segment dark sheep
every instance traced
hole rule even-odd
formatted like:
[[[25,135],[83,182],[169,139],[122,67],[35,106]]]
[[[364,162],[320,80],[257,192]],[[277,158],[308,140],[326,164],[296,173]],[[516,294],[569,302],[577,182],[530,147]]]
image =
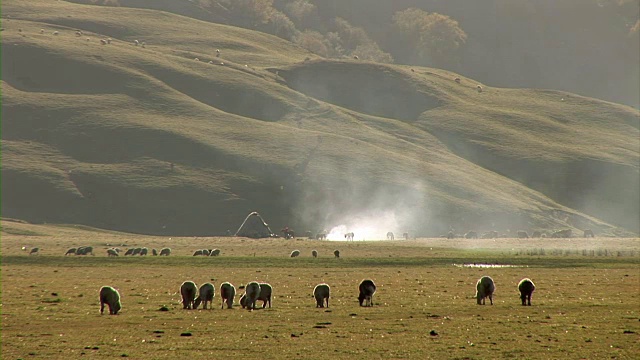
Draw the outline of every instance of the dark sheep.
[[[340,251],[338,250],[334,250],[334,254],[335,258],[340,258]]]
[[[191,281],[184,281],[180,287],[180,291],[182,299],[183,309],[190,309],[194,308],[195,302],[198,295],[198,289],[195,283]]]
[[[203,309],[207,309],[207,302],[209,302],[211,310],[213,308],[212,303],[215,293],[215,287],[210,283],[205,283],[200,287],[199,291],[199,295],[194,304],[194,309],[197,309],[200,304],[203,303]]]
[[[520,292],[520,298],[523,306],[527,305],[531,307],[531,296],[535,289],[535,285],[529,278],[525,278],[520,281],[518,285],[518,289]]]
[[[373,306],[373,302],[372,300],[374,295],[376,291],[376,286],[372,280],[366,279],[359,284],[359,293],[358,300],[360,306]]]
[[[116,315],[122,308],[120,300],[120,295],[118,291],[114,288],[110,286],[102,286],[99,291],[100,307],[100,313],[103,314],[105,304],[107,304],[109,308],[110,315]]]
[[[495,291],[495,286],[494,282],[492,278],[488,276],[483,276],[477,281],[476,288],[477,292],[476,293],[477,305],[485,305],[485,301],[486,297],[489,297],[491,306],[493,302],[492,298]]]
[[[316,300],[316,307],[323,308],[325,307],[325,300],[326,302],[326,307],[329,307],[330,288],[328,284],[324,283],[316,285],[313,291],[313,295]]]
[[[76,254],[76,252],[77,248],[71,248],[67,250],[65,254],[65,256],[71,254]]]
[[[226,303],[228,308],[230,309],[233,307],[233,303],[236,291],[235,287],[230,283],[229,282],[225,282],[221,284],[220,289],[220,294],[222,302],[222,308],[224,308],[224,304]]]

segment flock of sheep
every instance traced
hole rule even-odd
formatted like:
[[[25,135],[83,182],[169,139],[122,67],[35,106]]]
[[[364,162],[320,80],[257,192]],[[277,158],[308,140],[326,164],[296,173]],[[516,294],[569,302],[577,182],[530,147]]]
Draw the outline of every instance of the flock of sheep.
[[[199,287],[192,281],[184,281],[180,287],[183,309],[196,309],[203,303],[203,309],[207,309],[207,302],[211,310],[213,307],[213,299],[215,295],[215,286],[208,282]],[[273,289],[270,284],[253,281],[246,284],[244,294],[239,298],[239,302],[243,309],[255,310],[257,301],[263,301],[262,308],[271,307]],[[110,315],[116,315],[122,308],[119,291],[110,286],[104,286],[99,290],[100,306],[100,314],[104,313],[105,303],[109,308]],[[485,301],[488,297],[493,306],[493,295],[496,288],[493,279],[488,276],[483,276],[476,282],[476,293],[475,297],[478,305],[485,305]],[[372,279],[363,279],[358,286],[358,300],[360,306],[373,307],[373,297],[376,292],[376,285]],[[313,296],[316,302],[316,308],[329,307],[330,287],[327,283],[320,283],[313,288]],[[233,308],[236,291],[235,286],[228,282],[223,282],[220,286],[221,307],[223,310],[226,303],[228,309]],[[518,285],[522,305],[531,306],[531,296],[535,289],[534,283],[528,278],[523,278]]]

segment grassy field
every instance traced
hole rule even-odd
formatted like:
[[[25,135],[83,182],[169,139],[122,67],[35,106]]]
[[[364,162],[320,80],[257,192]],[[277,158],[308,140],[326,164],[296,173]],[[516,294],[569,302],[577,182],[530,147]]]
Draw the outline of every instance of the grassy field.
[[[253,356],[266,359],[361,358],[471,359],[510,358],[632,359],[640,352],[640,239],[540,239],[527,242],[515,239],[477,240],[416,239],[411,241],[323,242],[307,240],[254,240],[239,238],[172,238],[119,233],[77,226],[39,225],[2,221],[2,359],[112,358],[159,359],[218,357],[235,358]],[[229,281],[238,288],[252,280],[269,282],[274,288],[273,308],[251,312],[238,308],[221,310],[219,294],[214,297],[214,309],[182,310],[178,286],[185,280],[214,283],[217,293],[221,282]],[[118,316],[99,315],[98,289],[105,284],[116,287],[121,292],[123,308]],[[172,247],[171,257],[105,257],[107,247]],[[475,281],[483,275],[492,276],[496,283],[495,305],[477,306],[473,297]],[[358,307],[357,284],[364,278],[372,278],[378,286],[373,308]],[[531,307],[521,307],[516,285],[524,277],[530,277],[537,285]],[[330,308],[318,310],[311,295],[313,287],[323,281],[331,285]],[[83,245],[94,245],[96,256],[63,256],[67,248]],[[221,257],[192,257],[192,251],[203,248],[221,248]],[[40,254],[29,256],[22,248],[41,247]],[[509,267],[478,268],[477,264],[514,265]],[[299,258],[287,257],[294,248],[302,251]],[[334,249],[342,251],[340,260],[331,256]],[[311,258],[311,249],[318,249],[319,259]]]

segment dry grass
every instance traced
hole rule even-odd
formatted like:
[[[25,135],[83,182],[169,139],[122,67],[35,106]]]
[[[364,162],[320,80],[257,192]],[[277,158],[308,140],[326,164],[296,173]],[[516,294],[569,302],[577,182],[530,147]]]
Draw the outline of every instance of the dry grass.
[[[87,358],[129,357],[138,359],[199,358],[207,356],[237,358],[259,353],[261,358],[318,358],[321,354],[338,358],[541,358],[632,358],[640,351],[639,262],[638,256],[547,256],[508,255],[515,245],[525,249],[542,246],[511,239],[473,241],[478,248],[463,248],[472,241],[446,241],[442,239],[359,243],[219,238],[169,238],[132,235],[65,226],[40,226],[2,221],[2,358],[65,358],[82,355]],[[221,310],[219,294],[214,298],[214,310],[182,311],[178,289],[183,280],[214,283],[218,292],[220,283],[228,280],[238,287],[252,280],[267,281],[274,286],[273,308],[251,312],[238,308]],[[169,258],[139,257],[106,258],[105,244],[156,247],[171,246],[174,252]],[[122,295],[123,310],[118,316],[100,315],[97,294],[101,285],[115,286]],[[477,306],[473,298],[475,281],[482,275],[492,275],[497,285],[494,306]],[[374,279],[378,287],[373,308],[357,307],[357,283],[365,277]],[[537,285],[532,307],[521,307],[515,285],[522,277],[530,277]],[[311,293],[314,285],[325,281],[333,287],[329,309],[316,309]],[[637,249],[639,239],[602,239],[612,251]],[[62,256],[67,247],[92,244],[96,249],[96,257]],[[482,269],[452,265],[473,262],[515,264],[521,267]],[[590,239],[558,240],[548,248],[565,247],[587,248]],[[217,258],[191,257],[193,249],[219,247],[223,254]],[[40,256],[29,256],[20,247],[41,246]],[[287,256],[295,247],[303,252],[300,258],[292,259]],[[344,257],[336,260],[330,254],[337,247]],[[319,259],[310,258],[311,248],[320,251]],[[169,307],[167,312],[158,311],[163,306]]]

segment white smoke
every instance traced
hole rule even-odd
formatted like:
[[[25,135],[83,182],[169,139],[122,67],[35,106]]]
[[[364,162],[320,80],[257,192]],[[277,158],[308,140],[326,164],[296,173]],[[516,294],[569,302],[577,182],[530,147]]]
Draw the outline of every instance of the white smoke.
[[[386,235],[389,231],[393,232],[398,239],[405,230],[400,228],[395,212],[391,211],[385,211],[385,212],[352,217],[348,222],[332,227],[327,234],[327,240],[344,241],[346,233],[353,232],[355,241],[368,240],[386,240]]]

